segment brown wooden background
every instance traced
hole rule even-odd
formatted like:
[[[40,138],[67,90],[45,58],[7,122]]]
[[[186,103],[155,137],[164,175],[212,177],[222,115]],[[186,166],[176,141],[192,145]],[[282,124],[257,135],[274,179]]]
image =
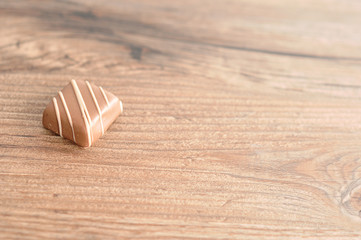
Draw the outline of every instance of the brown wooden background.
[[[133,1],[4,1],[0,1],[0,239],[255,239],[360,239],[361,225],[361,2],[357,0],[342,1],[336,0],[239,0]],[[73,78],[88,80],[114,93],[123,100],[125,112],[92,148],[83,149],[45,130],[41,123],[43,109],[55,94]]]

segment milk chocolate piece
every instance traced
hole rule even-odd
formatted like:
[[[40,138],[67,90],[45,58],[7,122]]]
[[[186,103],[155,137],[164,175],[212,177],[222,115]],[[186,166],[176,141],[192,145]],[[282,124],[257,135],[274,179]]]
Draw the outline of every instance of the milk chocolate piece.
[[[83,147],[89,147],[100,137],[101,137],[113,122],[123,111],[122,102],[115,96],[99,87],[89,83],[88,81],[73,80],[59,92],[57,96],[53,98],[44,111],[43,116],[43,123],[44,127],[63,137],[68,139]]]

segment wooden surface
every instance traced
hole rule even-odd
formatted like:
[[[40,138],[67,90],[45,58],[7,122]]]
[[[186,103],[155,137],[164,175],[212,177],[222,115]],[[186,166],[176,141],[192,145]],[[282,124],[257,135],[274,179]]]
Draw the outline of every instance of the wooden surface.
[[[361,231],[361,1],[316,0],[164,1],[5,1],[0,3],[0,239],[300,239],[360,239]],[[83,149],[41,127],[42,112],[49,100],[72,79],[88,80],[114,93],[124,102],[124,113],[92,148]]]

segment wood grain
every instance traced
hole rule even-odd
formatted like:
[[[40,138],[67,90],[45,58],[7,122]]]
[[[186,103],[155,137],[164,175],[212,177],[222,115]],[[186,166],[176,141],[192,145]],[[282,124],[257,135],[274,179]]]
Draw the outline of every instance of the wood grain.
[[[361,1],[311,0],[165,1],[36,1],[0,1],[0,239],[307,239],[361,239],[361,68]],[[41,126],[42,111],[53,95],[72,79],[88,80],[116,94],[124,102],[124,113],[92,148],[83,149],[51,133]]]

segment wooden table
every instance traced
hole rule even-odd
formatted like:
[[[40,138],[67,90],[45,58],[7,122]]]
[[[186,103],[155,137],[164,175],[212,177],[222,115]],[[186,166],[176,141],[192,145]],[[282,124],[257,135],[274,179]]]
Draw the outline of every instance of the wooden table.
[[[248,239],[361,239],[361,2],[357,0],[342,1],[334,0],[265,0],[215,1],[210,0],[162,1],[9,1],[0,1],[0,239]],[[41,122],[43,110],[52,97],[72,79],[88,80],[114,93],[124,101],[124,113],[92,148],[81,148],[43,128]]]

